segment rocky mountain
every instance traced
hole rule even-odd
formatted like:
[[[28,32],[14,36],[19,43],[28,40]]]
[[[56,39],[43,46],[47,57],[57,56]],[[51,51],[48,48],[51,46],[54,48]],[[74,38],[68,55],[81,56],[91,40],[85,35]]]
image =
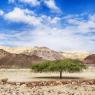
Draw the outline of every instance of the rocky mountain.
[[[10,53],[20,54],[31,55],[36,55],[43,58],[44,59],[52,60],[57,59],[63,59],[64,57],[67,58],[78,59],[82,60],[88,56],[89,55],[91,55],[91,53],[87,52],[83,52],[79,51],[81,52],[77,51],[63,51],[65,52],[61,51],[63,52],[58,52],[50,49],[46,47],[36,47],[32,48],[28,47],[14,47],[16,48],[12,47],[0,46],[0,49],[2,49]]]
[[[89,64],[95,64],[95,54],[92,54],[88,56],[84,59],[84,63]]]
[[[35,55],[40,57],[46,60],[55,60],[64,59],[64,57],[61,53],[50,49],[46,47],[36,47],[31,51],[27,50],[22,53],[28,55],[32,56],[30,55]]]
[[[46,47],[41,47],[27,48],[13,48],[2,46],[0,46],[0,49],[2,49],[10,53],[21,54],[29,55],[30,56],[34,55],[42,58],[42,59],[49,60],[63,59],[64,57],[61,53],[50,49]]]
[[[42,58],[35,55],[29,56],[30,55],[21,54],[17,54],[6,52],[5,50],[1,49],[0,50],[0,67],[3,68],[3,67],[6,68],[15,67],[20,68],[24,68],[29,67],[32,65],[30,64],[38,63],[42,61],[43,61]]]
[[[94,61],[95,63],[94,57],[92,58],[90,53],[88,52],[72,52],[74,51],[66,52],[67,51],[63,52],[58,52],[54,50],[50,49],[46,47],[42,47],[26,48],[21,48],[17,47],[19,48],[14,48],[2,46],[0,46],[0,67],[6,67],[4,66],[11,67],[9,66],[14,67],[14,66],[19,67],[29,67],[31,64],[41,62],[39,61],[48,60],[57,60],[67,58],[75,59],[79,59],[81,60],[85,59],[85,62],[88,63],[88,60],[90,60],[89,62],[93,63]]]
[[[32,49],[33,48],[21,48],[23,49],[19,48],[15,48],[5,47],[1,47],[0,52],[0,67],[8,68],[12,67],[16,67],[20,68],[19,67],[23,68],[26,67],[30,67],[31,65],[32,64],[39,63],[45,60],[55,60],[62,59],[64,58],[62,54],[59,52],[57,52],[46,47],[36,47]]]

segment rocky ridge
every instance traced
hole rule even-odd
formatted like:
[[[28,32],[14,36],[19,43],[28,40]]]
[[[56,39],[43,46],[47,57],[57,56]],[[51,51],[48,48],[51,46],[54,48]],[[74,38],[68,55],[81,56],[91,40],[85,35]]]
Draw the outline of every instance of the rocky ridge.
[[[89,63],[93,64],[94,63],[95,65],[95,54],[92,55],[91,53],[87,52],[72,52],[74,51],[70,52],[60,52],[50,49],[46,47],[42,47],[26,48],[15,48],[0,46],[0,67],[4,67],[6,66],[11,67],[9,66],[13,67],[17,66],[20,67],[18,66],[23,67],[27,67],[31,66],[31,64],[35,63],[39,63],[44,60],[58,60],[66,58],[77,59],[84,61],[85,63]]]
[[[8,46],[6,50],[5,46],[3,49],[0,49],[0,67],[3,68],[8,68],[15,67],[13,68],[17,67],[20,68],[18,67],[22,68],[22,67],[24,68],[31,67],[31,64],[39,63],[45,60],[55,60],[64,59],[64,58],[61,54],[60,52],[57,52],[48,48],[44,47],[36,47],[33,49],[23,49],[19,52],[18,50],[22,49],[20,48],[21,49],[12,48],[8,49]],[[13,53],[12,51],[13,49]]]
[[[20,54],[23,53],[21,54],[31,55],[35,54],[36,55],[43,58],[44,59],[50,59],[48,60],[55,59],[59,59],[60,58],[61,59],[65,57],[66,58],[78,59],[82,60],[87,57],[87,56],[92,54],[93,53],[78,51],[63,51],[61,52],[55,51],[46,47],[36,47],[32,48],[28,47],[18,47],[14,48],[12,47],[0,46],[0,49],[2,49],[10,53]]]
[[[61,53],[53,50],[46,47],[41,47],[27,48],[13,48],[0,46],[0,49],[4,50],[10,53],[19,54],[25,54],[23,55],[33,56],[33,55],[43,58],[41,59],[50,60],[63,59],[64,57]]]
[[[34,51],[31,51],[27,50],[22,53],[24,54],[29,55],[32,56],[30,55],[35,55],[40,57],[46,60],[55,60],[64,59],[64,57],[61,53],[50,49],[46,47],[36,47],[32,50]]]

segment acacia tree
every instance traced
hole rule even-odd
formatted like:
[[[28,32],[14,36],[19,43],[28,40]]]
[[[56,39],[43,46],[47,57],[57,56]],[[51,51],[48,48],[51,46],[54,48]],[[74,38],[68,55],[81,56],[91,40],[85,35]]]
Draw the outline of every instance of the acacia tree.
[[[62,78],[62,72],[79,72],[83,70],[84,69],[86,69],[86,65],[81,62],[82,61],[71,59],[63,59],[65,60],[60,60],[50,61],[46,61],[42,63],[38,64],[33,64],[32,66],[32,70],[36,71],[37,72],[47,72],[52,71],[53,72],[57,71],[60,72],[60,78]]]

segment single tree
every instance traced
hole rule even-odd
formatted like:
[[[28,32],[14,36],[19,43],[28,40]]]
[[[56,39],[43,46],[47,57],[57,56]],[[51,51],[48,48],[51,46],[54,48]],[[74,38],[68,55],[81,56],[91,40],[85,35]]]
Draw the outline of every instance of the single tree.
[[[42,63],[38,64],[33,64],[32,66],[32,70],[36,71],[37,72],[47,72],[52,71],[53,72],[57,71],[60,72],[60,78],[62,78],[62,72],[79,72],[83,70],[84,69],[86,69],[86,65],[81,62],[82,61],[71,59],[63,59],[65,60],[60,60],[50,61],[46,61]]]

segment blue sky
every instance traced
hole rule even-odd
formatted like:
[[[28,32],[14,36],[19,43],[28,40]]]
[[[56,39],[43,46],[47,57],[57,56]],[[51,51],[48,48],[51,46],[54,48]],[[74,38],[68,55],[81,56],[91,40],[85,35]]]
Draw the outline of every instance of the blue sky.
[[[0,3],[0,45],[6,46],[17,47],[28,47],[41,46],[45,46],[56,50],[77,51],[91,51],[91,52],[95,51],[95,0],[1,0]]]

